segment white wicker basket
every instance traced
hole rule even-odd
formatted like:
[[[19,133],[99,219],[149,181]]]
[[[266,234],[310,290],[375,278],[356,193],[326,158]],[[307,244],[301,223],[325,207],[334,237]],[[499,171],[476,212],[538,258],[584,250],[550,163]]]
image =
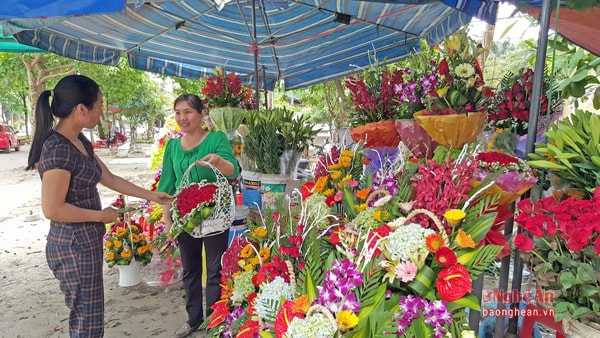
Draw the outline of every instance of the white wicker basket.
[[[215,167],[211,164],[207,162],[209,166],[215,174],[217,181],[213,183],[219,187],[215,193],[215,206],[212,214],[205,219],[199,224],[189,233],[192,237],[199,238],[215,235],[223,232],[230,228],[233,222],[235,214],[235,208],[233,191],[226,177]],[[182,178],[179,188],[177,189],[176,196],[185,188],[193,184],[204,184],[202,183],[194,183],[190,182],[189,177],[190,171],[195,165],[195,163],[188,167]],[[171,209],[177,223],[183,222],[183,218],[179,216],[174,199]],[[183,227],[185,224],[174,224],[174,226]]]

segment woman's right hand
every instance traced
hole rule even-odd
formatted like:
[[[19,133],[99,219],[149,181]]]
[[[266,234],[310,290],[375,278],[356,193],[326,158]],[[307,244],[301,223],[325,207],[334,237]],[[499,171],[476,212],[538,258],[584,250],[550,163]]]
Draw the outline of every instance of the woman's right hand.
[[[105,207],[101,212],[101,217],[100,222],[107,224],[115,222],[119,217],[119,215],[115,209],[111,207]]]

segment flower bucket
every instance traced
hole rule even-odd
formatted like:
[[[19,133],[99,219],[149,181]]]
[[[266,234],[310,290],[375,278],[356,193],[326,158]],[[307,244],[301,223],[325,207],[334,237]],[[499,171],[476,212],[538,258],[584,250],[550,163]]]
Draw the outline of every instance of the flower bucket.
[[[289,176],[270,174],[260,174],[261,194],[262,205],[261,209],[264,211],[275,211],[284,206],[288,177]]]
[[[261,199],[261,184],[259,174],[255,172],[247,171],[242,171],[241,178],[242,176],[242,199],[243,205],[247,206],[251,208],[260,208],[262,204]]]
[[[397,132],[400,136],[401,140],[412,153],[416,157],[425,157],[429,158],[432,156],[433,152],[437,145],[431,138],[427,132],[414,120],[395,120],[395,127]]]
[[[246,219],[249,215],[249,208],[246,206],[236,206],[235,211],[235,217],[229,233],[228,245],[229,247],[236,237],[241,237],[247,229],[247,223]]]
[[[399,143],[401,139],[396,130],[396,120],[385,120],[366,124],[353,128],[351,128],[350,133],[353,140],[357,142],[365,142],[364,147],[368,148],[379,147],[396,147]]]
[[[462,114],[436,115],[423,115],[424,111],[420,111],[414,114],[414,118],[418,123],[429,135],[432,139],[441,145],[447,146],[454,149],[462,148],[465,144],[473,142],[482,131],[487,117],[487,112],[473,112]]]
[[[128,287],[138,285],[141,281],[141,277],[139,263],[133,259],[128,265],[117,265],[119,272],[119,286],[124,287]]]

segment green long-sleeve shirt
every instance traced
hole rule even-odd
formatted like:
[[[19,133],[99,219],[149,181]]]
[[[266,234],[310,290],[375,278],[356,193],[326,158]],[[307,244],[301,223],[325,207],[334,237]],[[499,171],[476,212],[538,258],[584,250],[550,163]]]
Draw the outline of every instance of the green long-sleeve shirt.
[[[163,164],[162,171],[158,186],[158,191],[174,194],[181,183],[184,174],[189,166],[195,161],[201,159],[207,155],[213,153],[232,163],[234,167],[234,173],[227,178],[236,178],[239,174],[239,167],[237,161],[233,155],[232,148],[224,132],[210,132],[200,144],[191,150],[185,150],[181,147],[180,138],[172,139],[167,143],[163,158]],[[204,179],[210,182],[216,181],[216,177],[213,171],[209,168],[201,166],[196,166],[190,171],[189,178],[189,183],[198,183]]]

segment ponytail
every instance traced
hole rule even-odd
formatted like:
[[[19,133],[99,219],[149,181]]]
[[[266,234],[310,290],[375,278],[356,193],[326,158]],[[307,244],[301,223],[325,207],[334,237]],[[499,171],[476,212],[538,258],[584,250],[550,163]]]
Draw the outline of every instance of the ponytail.
[[[53,127],[54,119],[50,106],[49,100],[52,93],[50,90],[45,90],[38,98],[35,111],[35,121],[36,121],[34,134],[31,147],[28,158],[28,164],[25,170],[30,170],[34,169],[41,156],[42,146],[44,141]]]

